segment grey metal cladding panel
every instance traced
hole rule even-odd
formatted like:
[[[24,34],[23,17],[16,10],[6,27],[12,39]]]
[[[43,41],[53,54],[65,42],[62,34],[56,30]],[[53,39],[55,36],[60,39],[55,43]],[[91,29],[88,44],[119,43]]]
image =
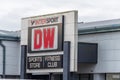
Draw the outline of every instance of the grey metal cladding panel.
[[[78,45],[78,62],[81,63],[97,63],[97,47],[98,47],[97,43],[89,43],[79,42]]]

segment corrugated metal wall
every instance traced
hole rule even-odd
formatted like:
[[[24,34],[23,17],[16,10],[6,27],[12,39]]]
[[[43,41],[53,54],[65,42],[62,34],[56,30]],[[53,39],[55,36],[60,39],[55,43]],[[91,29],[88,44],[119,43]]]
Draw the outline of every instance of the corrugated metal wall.
[[[107,33],[103,33],[95,34],[79,35],[78,41],[83,42],[87,42],[98,43],[98,63],[95,65],[90,65],[88,64],[84,65],[80,65],[79,68],[81,69],[79,69],[81,73],[94,73],[92,72],[97,73],[115,73],[120,72],[120,32],[111,32]]]
[[[6,47],[6,75],[20,75],[20,42],[10,41],[3,41],[3,43]],[[0,47],[0,72],[1,76],[3,71],[1,70],[3,69],[2,67],[3,65],[3,61],[2,63],[3,59],[3,53],[1,45]]]

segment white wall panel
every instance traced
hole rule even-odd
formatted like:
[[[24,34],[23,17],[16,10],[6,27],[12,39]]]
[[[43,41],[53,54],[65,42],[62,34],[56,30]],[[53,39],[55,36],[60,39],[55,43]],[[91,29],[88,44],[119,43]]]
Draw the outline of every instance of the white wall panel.
[[[2,60],[3,62],[2,58],[3,60],[2,53],[2,48],[0,46],[0,73],[1,75],[3,70],[2,67],[2,62],[3,64]]]
[[[19,50],[20,46],[19,45],[19,48],[15,47],[7,47],[6,52],[7,53],[6,56],[19,57],[20,53],[20,48]]]
[[[19,57],[14,57],[6,56],[6,64],[11,65],[16,65],[18,68],[19,64]]]
[[[1,62],[0,64],[0,74],[4,73],[3,72],[3,68]]]
[[[2,52],[2,47],[0,45],[0,54],[2,53],[1,50]]]
[[[120,60],[120,57],[117,55],[120,55],[119,51],[120,53],[120,50],[107,50],[105,51],[101,51],[99,55],[98,54],[99,58],[99,61],[116,61]],[[114,53],[114,54],[113,55],[113,53]],[[107,57],[106,58],[106,56],[107,56]]]
[[[0,64],[2,64],[3,62],[3,57],[4,56],[0,55]],[[1,66],[2,65],[0,65],[0,66]]]
[[[120,63],[119,65],[120,61],[102,61],[104,62],[99,62],[94,69],[94,72],[97,73],[116,73],[120,72]]]
[[[21,31],[21,45],[27,45],[28,41],[28,30],[26,29],[22,30]]]
[[[26,30],[28,27],[28,19],[26,17],[26,20],[22,20],[21,24],[22,22],[21,27],[21,31],[24,30]]]
[[[73,23],[69,23],[64,25],[65,26],[64,29],[64,34],[67,35],[71,35],[75,34],[75,30],[74,27],[75,29],[75,24]]]
[[[15,41],[3,41],[3,44],[7,47],[19,47],[20,43]]]
[[[0,74],[2,74],[3,68],[2,70],[2,66],[3,64],[2,65],[3,61],[3,53],[1,45],[0,48]]]
[[[21,75],[19,74],[19,70],[18,67],[15,65],[11,65],[7,64],[6,67],[6,75]]]

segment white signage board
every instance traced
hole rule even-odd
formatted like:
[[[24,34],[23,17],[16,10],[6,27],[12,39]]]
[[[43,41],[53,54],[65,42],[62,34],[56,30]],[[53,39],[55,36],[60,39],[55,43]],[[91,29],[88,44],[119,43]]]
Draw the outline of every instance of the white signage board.
[[[78,31],[77,27],[78,19],[78,12],[76,11],[67,11],[69,12],[64,12],[51,14],[39,16],[36,16],[25,18],[22,19],[21,41],[21,45],[28,45],[28,51],[27,55],[28,57],[37,56],[57,55],[64,54],[64,52],[60,50],[64,50],[60,47],[64,45],[62,43],[63,39],[65,41],[70,41],[71,44],[70,49],[70,71],[72,72],[76,72],[77,70],[77,45],[78,41],[77,37],[78,37],[77,33]],[[41,69],[39,70],[27,70],[27,73],[32,73],[49,72],[63,72],[63,69]],[[49,40],[47,40],[48,37],[52,38]],[[64,16],[64,20],[63,22],[63,17],[61,16]],[[61,32],[61,30],[64,26],[64,28]],[[46,42],[48,43],[43,43]],[[60,45],[61,43],[62,45]],[[48,34],[49,33],[51,34]],[[61,34],[62,33],[64,34]]]

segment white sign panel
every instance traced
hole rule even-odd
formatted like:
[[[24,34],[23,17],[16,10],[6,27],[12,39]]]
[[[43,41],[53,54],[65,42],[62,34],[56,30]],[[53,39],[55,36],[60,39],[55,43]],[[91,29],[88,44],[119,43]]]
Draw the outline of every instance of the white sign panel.
[[[58,48],[58,26],[57,25],[53,25],[53,26],[42,27],[34,28],[32,30],[32,34],[31,38],[32,46],[31,47],[32,51],[36,51],[41,50],[41,51],[46,50],[54,50]]]

